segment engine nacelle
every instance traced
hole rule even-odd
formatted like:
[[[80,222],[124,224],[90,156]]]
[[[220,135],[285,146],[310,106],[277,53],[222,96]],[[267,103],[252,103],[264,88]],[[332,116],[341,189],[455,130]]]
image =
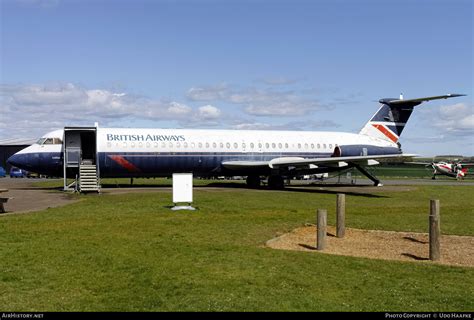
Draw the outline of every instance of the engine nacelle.
[[[391,147],[379,147],[371,145],[347,145],[343,146],[336,146],[333,152],[332,157],[338,157],[361,156],[380,155],[395,154],[400,154],[402,153],[399,148]]]

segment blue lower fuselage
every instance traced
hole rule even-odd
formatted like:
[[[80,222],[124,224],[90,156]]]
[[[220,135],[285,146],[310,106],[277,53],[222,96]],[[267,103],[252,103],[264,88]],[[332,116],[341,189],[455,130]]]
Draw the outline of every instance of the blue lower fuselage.
[[[314,158],[322,158],[331,157],[332,153],[326,152],[307,152],[303,153],[285,152],[250,152],[246,153],[216,152],[124,152],[117,153],[111,152],[98,152],[97,159],[98,168],[101,177],[148,177],[169,176],[175,172],[192,172],[195,176],[240,175],[249,175],[253,174],[268,175],[272,173],[270,167],[258,167],[249,169],[229,170],[223,167],[222,163],[228,161],[269,161],[276,158],[287,157]],[[14,166],[30,171],[51,176],[63,177],[63,152],[39,152],[35,153],[17,153],[8,160]],[[384,148],[369,146],[364,146],[370,155],[390,154],[401,152],[395,148]],[[336,171],[340,169],[332,167],[321,166],[307,170],[313,173]],[[75,177],[75,169],[68,168],[67,176]],[[289,173],[289,170],[279,172],[282,174]],[[299,170],[298,174],[305,174],[303,170]],[[354,151],[360,150],[360,145]]]

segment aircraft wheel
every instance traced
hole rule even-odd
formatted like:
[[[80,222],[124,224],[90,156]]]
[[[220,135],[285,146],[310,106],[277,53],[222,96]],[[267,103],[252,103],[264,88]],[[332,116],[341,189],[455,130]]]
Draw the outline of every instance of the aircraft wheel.
[[[259,176],[248,176],[246,180],[246,183],[248,187],[253,188],[259,188],[261,184],[261,180]]]
[[[270,189],[283,189],[284,187],[284,181],[283,177],[279,176],[270,176],[268,179],[268,185]]]

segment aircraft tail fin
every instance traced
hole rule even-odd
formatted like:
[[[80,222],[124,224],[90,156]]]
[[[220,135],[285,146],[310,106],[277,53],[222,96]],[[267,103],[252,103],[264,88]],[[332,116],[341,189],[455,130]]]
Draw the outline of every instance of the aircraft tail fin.
[[[454,97],[465,96],[462,94],[448,94],[444,95],[404,100],[402,94],[399,99],[395,99],[387,98],[378,100],[382,104],[379,109],[360,131],[359,134],[371,136],[392,142],[397,143],[402,132],[410,116],[413,111],[414,107],[426,101],[441,99],[445,99]]]

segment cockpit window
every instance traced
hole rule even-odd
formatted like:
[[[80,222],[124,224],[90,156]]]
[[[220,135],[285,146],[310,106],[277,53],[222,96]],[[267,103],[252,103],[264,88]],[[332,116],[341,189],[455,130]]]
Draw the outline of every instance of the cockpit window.
[[[62,144],[62,140],[59,138],[40,138],[36,143],[40,145],[55,145]]]
[[[48,138],[44,141],[43,145],[44,143],[44,145],[53,144],[53,138]]]

